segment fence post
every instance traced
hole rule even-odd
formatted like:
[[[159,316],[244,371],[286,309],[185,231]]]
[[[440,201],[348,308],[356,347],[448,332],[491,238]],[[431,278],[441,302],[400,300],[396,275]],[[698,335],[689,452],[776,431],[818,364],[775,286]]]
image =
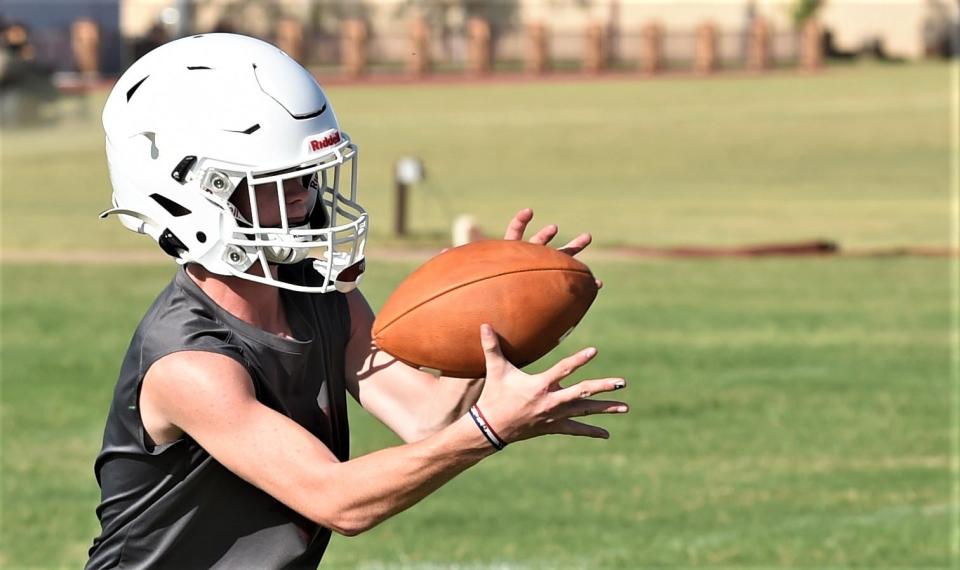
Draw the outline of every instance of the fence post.
[[[593,22],[587,25],[585,37],[585,52],[583,66],[583,70],[588,73],[599,73],[605,70],[607,66],[606,36],[604,26],[595,22]]]
[[[641,69],[643,73],[652,75],[660,72],[663,68],[663,26],[656,22],[650,22],[645,24],[642,30],[642,40]]]
[[[761,72],[769,69],[772,62],[770,40],[771,34],[769,22],[762,18],[758,18],[753,24],[751,31],[749,49],[748,62],[748,68],[753,71]]]
[[[431,70],[430,45],[429,29],[425,19],[418,16],[413,20],[411,28],[411,53],[408,59],[408,72],[417,77],[422,77],[428,75]]]
[[[717,53],[717,37],[716,26],[711,22],[706,22],[697,27],[694,69],[697,73],[707,74],[714,72],[718,68]]]
[[[341,60],[344,73],[348,76],[354,78],[360,77],[365,73],[367,64],[367,30],[365,22],[361,20],[346,20],[342,23],[341,52]]]
[[[804,22],[801,33],[800,58],[801,68],[806,71],[815,71],[821,68],[823,57],[822,30],[819,21],[815,18],[810,18]]]
[[[469,45],[468,52],[468,72],[474,75],[486,75],[490,73],[491,69],[491,35],[489,23],[485,20],[479,17],[471,17],[468,22],[467,28]]]
[[[305,52],[304,45],[304,37],[303,26],[298,20],[291,18],[284,18],[277,21],[276,34],[276,43],[279,48],[292,58],[302,64]]]
[[[543,74],[547,72],[550,64],[549,47],[549,33],[545,25],[541,22],[531,23],[527,28],[528,38],[526,64],[527,71],[536,74]]]
[[[100,40],[99,27],[92,19],[82,18],[73,22],[71,29],[71,45],[73,54],[78,71],[85,77],[96,77],[99,73],[99,56]]]

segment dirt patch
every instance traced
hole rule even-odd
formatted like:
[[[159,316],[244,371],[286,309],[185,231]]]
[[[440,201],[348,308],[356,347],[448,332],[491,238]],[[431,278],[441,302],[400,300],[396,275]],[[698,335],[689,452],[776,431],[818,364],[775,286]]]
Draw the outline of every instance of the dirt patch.
[[[811,76],[810,72],[786,68],[762,73],[745,70],[730,70],[707,76],[691,70],[671,70],[649,75],[640,71],[621,71],[617,70],[594,73],[578,71],[558,71],[542,74],[536,74],[519,71],[509,71],[480,75],[465,73],[437,73],[424,76],[417,76],[401,73],[372,73],[357,78],[339,74],[313,73],[323,87],[338,86],[356,87],[411,86],[478,85],[541,83],[539,84],[606,81],[652,81],[668,79],[702,80],[714,78],[721,79],[747,79],[782,76]],[[107,77],[95,80],[64,82],[57,86],[63,94],[75,96],[98,92],[105,93],[112,89],[117,77]],[[818,74],[829,72],[821,70]]]
[[[662,247],[639,246],[591,247],[583,254],[588,258],[598,260],[665,259],[678,258],[751,258],[774,257],[826,257],[831,256],[854,257],[960,257],[960,250],[947,247],[917,246],[898,246],[879,248],[843,248],[831,241],[812,241],[808,242],[791,242],[734,246],[684,246]],[[38,250],[5,250],[0,253],[0,263],[10,263],[134,265],[171,263],[171,259],[159,251],[138,251],[114,252],[102,250],[82,250],[60,251]],[[366,257],[372,261],[421,262],[439,253],[440,247],[419,246],[413,247],[369,248]]]

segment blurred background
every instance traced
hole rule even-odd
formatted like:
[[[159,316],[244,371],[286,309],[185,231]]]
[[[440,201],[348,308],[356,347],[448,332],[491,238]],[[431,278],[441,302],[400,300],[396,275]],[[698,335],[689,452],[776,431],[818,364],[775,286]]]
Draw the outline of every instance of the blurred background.
[[[499,235],[518,208],[533,207],[536,226],[559,223],[559,243],[590,230],[595,243],[583,256],[606,286],[575,334],[531,370],[589,343],[600,347],[600,358],[579,376],[623,375],[629,379],[630,416],[597,420],[614,434],[607,442],[553,438],[520,444],[472,469],[414,508],[357,538],[334,538],[323,564],[335,568],[404,568],[901,567],[956,568],[960,562],[960,458],[957,305],[959,3],[952,0],[355,0],[55,0],[3,0],[0,11],[0,277],[2,285],[0,567],[78,568],[99,528],[94,512],[99,494],[92,470],[121,356],[140,317],[176,269],[153,242],[96,217],[111,201],[98,114],[114,81],[133,60],[166,41],[193,34],[233,30],[273,42],[316,74],[360,151],[360,200],[371,214],[370,263],[363,289],[376,308],[414,267],[449,244]],[[351,411],[354,456],[399,442],[356,406]]]

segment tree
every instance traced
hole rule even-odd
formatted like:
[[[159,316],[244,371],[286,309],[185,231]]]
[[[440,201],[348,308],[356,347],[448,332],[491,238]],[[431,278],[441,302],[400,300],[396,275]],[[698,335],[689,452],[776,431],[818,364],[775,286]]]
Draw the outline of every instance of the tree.
[[[398,7],[395,14],[398,18],[412,12],[423,17],[430,29],[438,32],[448,59],[452,59],[452,49],[451,40],[455,33],[465,33],[465,24],[471,17],[482,17],[489,23],[491,32],[491,44],[495,46],[497,38],[518,25],[519,0],[405,0]],[[460,20],[456,23],[451,23],[456,19]]]
[[[791,10],[792,19],[796,28],[801,28],[805,22],[816,15],[825,3],[824,0],[795,0]]]

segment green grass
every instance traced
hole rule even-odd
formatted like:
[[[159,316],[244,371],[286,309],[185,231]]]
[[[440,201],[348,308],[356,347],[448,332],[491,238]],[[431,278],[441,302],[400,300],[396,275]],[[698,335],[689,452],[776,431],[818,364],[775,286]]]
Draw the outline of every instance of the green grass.
[[[598,344],[602,353],[587,372],[592,375],[624,374],[631,383],[623,395],[633,408],[629,417],[598,419],[614,436],[606,442],[556,438],[521,443],[482,463],[417,506],[358,538],[334,538],[326,559],[328,567],[444,567],[450,564],[497,564],[549,568],[736,566],[948,567],[950,522],[948,331],[947,265],[943,260],[899,258],[691,262],[671,261],[594,264],[607,286],[576,334],[542,364],[585,344]],[[171,266],[55,266],[5,264],[3,278],[3,566],[78,567],[97,527],[93,512],[98,496],[92,466],[119,361],[137,320],[173,270]],[[393,444],[398,440],[354,406],[351,417],[355,455]],[[366,293],[377,306],[412,264],[372,263]]]
[[[361,146],[361,197],[371,213],[375,244],[386,245],[392,226],[392,163],[403,154],[423,157],[430,180],[412,193],[411,228],[422,236],[443,235],[457,213],[473,214],[493,233],[520,207],[533,206],[542,219],[559,223],[567,236],[589,227],[601,244],[733,244],[818,238],[832,239],[849,246],[946,245],[948,238],[948,68],[943,63],[905,66],[870,66],[835,69],[816,76],[786,74],[760,78],[621,80],[587,82],[387,87],[336,87],[328,90],[343,126]],[[95,215],[109,205],[109,188],[97,115],[101,100],[90,100],[90,120],[67,120],[59,127],[37,131],[4,133],[1,163],[3,191],[2,241],[10,250],[133,249],[152,248],[147,238],[135,239],[113,221],[99,222]],[[72,228],[68,231],[34,231],[38,228]]]

